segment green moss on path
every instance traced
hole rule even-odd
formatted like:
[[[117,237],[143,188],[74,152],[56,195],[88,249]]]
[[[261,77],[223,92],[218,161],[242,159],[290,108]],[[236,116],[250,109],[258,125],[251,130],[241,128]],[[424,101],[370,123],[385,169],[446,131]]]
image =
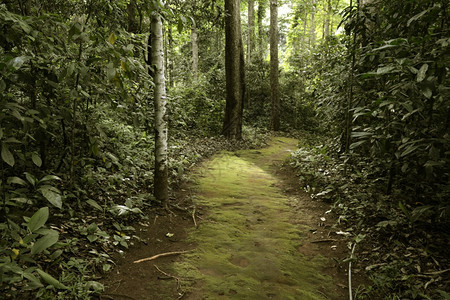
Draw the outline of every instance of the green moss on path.
[[[208,216],[203,220],[198,229],[190,231],[188,240],[198,245],[192,253],[183,256],[183,260],[175,264],[174,268],[180,277],[196,279],[184,283],[191,284],[188,299],[328,299],[323,295],[332,290],[332,282],[330,277],[320,274],[327,260],[319,256],[311,258],[300,254],[297,249],[304,234],[299,227],[288,222],[292,214],[288,201],[278,186],[278,181],[271,171],[273,164],[286,158],[290,150],[295,150],[298,141],[286,138],[273,138],[269,147],[261,150],[249,150],[234,152],[223,152],[209,160],[197,174],[198,188],[196,195],[196,204],[207,210]]]

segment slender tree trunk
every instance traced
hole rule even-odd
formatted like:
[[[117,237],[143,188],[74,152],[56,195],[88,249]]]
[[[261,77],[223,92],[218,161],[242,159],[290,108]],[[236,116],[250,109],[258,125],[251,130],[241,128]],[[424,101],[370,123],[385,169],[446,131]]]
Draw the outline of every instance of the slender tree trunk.
[[[264,44],[265,44],[264,31],[263,21],[265,16],[266,4],[266,0],[259,0],[258,3],[257,19],[258,25],[258,58],[259,60],[263,60],[265,49],[266,48]]]
[[[327,0],[327,11],[324,26],[324,38],[327,38],[330,34],[330,29],[332,14],[332,9],[331,0]]]
[[[153,68],[155,89],[154,90],[155,124],[155,162],[154,185],[154,195],[156,199],[167,208],[168,204],[168,163],[167,146],[168,132],[167,119],[168,119],[166,107],[167,103],[166,98],[166,94],[164,70],[163,34],[161,17],[158,12],[153,12],[151,15],[151,60]]]
[[[192,68],[193,80],[197,82],[198,76],[198,65],[199,61],[198,44],[198,37],[196,25],[194,24],[191,29],[191,33],[192,53]]]
[[[271,96],[271,102],[272,106],[271,113],[271,124],[270,126],[273,131],[278,131],[280,126],[280,104],[279,89],[278,66],[278,44],[279,40],[278,25],[278,0],[270,0],[270,74]]]
[[[243,53],[240,23],[240,0],[225,0],[225,9],[226,13],[225,22],[225,61],[226,83],[226,105],[224,122],[223,127],[223,133],[227,138],[236,139],[241,139],[242,135],[242,120],[243,98],[243,88],[242,75],[243,73],[241,69]]]
[[[128,32],[137,33],[138,31],[138,23],[136,17],[136,0],[130,0],[128,4],[127,4],[128,24]]]
[[[310,30],[310,45],[312,48],[315,44],[316,33],[315,30],[315,14],[316,10],[315,5],[316,0],[311,0],[311,5],[312,5],[311,9]]]
[[[255,30],[255,25],[254,4],[254,0],[249,0],[248,5],[248,33],[247,54],[247,62],[251,62],[251,55],[254,48],[254,44],[255,44],[254,40]]]
[[[174,84],[173,79],[173,62],[171,54],[172,52],[173,46],[172,27],[170,26],[168,26],[168,46],[167,57],[168,63],[167,74],[168,84],[169,88],[173,88]]]

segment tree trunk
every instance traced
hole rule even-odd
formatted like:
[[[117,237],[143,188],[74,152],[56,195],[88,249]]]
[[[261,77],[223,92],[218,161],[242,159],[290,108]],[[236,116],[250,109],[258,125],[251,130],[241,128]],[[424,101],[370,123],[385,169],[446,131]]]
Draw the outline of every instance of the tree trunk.
[[[279,39],[278,26],[278,0],[271,0],[270,3],[270,74],[271,96],[271,122],[270,126],[273,131],[278,131],[280,126],[280,104],[279,89],[278,66],[278,43]]]
[[[324,38],[327,38],[330,34],[330,26],[332,15],[332,9],[331,0],[327,0],[327,11],[324,26]]]
[[[173,59],[171,53],[172,53],[173,45],[172,27],[170,26],[168,26],[168,49],[167,53],[168,65],[167,74],[168,84],[169,88],[173,88],[174,84],[173,77],[172,79],[173,73]]]
[[[310,47],[313,47],[315,44],[316,33],[315,30],[315,10],[316,12],[315,4],[315,0],[311,0],[311,6],[312,4],[311,10],[310,29]]]
[[[223,133],[227,138],[236,139],[241,139],[242,135],[242,120],[243,98],[243,89],[244,87],[242,79],[243,70],[241,70],[242,63],[241,56],[242,52],[243,54],[240,19],[240,0],[225,0],[225,9],[226,13],[225,22],[225,62],[226,84],[226,105],[224,122],[223,127]]]
[[[199,61],[198,50],[198,37],[196,25],[194,24],[191,29],[191,33],[192,53],[192,68],[193,80],[197,82],[198,76],[198,65]]]
[[[153,68],[154,88],[155,126],[155,162],[154,185],[154,195],[156,199],[167,208],[168,202],[168,167],[167,142],[168,136],[167,119],[168,119],[166,107],[166,95],[164,69],[163,34],[161,17],[158,12],[153,12],[151,15],[151,60]]]
[[[257,19],[258,25],[258,59],[263,61],[265,49],[266,48],[264,44],[265,44],[264,31],[263,22],[265,15],[266,5],[266,1],[268,0],[259,0],[258,3]]]
[[[137,33],[138,31],[138,23],[136,17],[136,0],[130,0],[129,3],[130,4],[127,4],[128,24],[128,32]]]
[[[251,62],[251,55],[254,48],[254,44],[255,44],[254,40],[255,30],[255,25],[254,4],[254,0],[249,0],[248,7],[248,33],[247,54],[247,62]]]

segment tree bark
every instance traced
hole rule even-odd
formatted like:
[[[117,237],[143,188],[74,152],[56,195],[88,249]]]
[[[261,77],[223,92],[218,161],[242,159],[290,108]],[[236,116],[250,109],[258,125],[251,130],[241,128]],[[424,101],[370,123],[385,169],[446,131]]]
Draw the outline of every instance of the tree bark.
[[[263,22],[265,15],[266,5],[266,1],[268,0],[259,0],[258,3],[257,19],[258,27],[258,59],[263,61],[265,49],[266,48],[264,44],[265,44],[264,31]]]
[[[154,185],[154,195],[156,199],[167,208],[168,202],[168,163],[167,146],[168,132],[167,119],[168,119],[166,106],[167,104],[164,71],[164,60],[163,39],[162,22],[160,14],[154,11],[151,15],[151,59],[153,70],[154,86],[155,128],[155,162]]]
[[[324,26],[324,38],[327,38],[330,34],[330,27],[332,15],[332,9],[331,0],[327,0],[327,9],[325,21]]]
[[[251,62],[251,55],[254,48],[255,40],[254,42],[255,34],[255,25],[254,4],[254,0],[249,0],[248,5],[248,33],[247,54],[247,62]]]
[[[316,1],[315,0],[311,0],[311,7],[310,32],[310,47],[313,47],[315,44],[316,33],[315,30],[315,14],[316,10],[315,5]]]
[[[243,55],[241,31],[240,18],[240,0],[225,0],[225,7],[226,14],[225,23],[225,62],[226,84],[226,107],[222,133],[228,138],[233,139],[242,139],[242,126],[243,92],[244,86],[242,77],[243,71],[241,68],[243,64],[241,59]]]
[[[270,126],[273,131],[278,131],[280,126],[280,104],[279,89],[278,66],[278,44],[279,40],[278,23],[278,0],[270,0],[270,74],[271,96],[271,122]]]
[[[136,0],[130,0],[129,3],[130,4],[127,4],[128,24],[128,32],[137,33],[138,31],[138,23],[136,17]]]
[[[199,61],[198,46],[198,37],[196,25],[194,24],[191,29],[191,33],[192,53],[192,68],[193,80],[197,82],[198,76],[198,65]]]

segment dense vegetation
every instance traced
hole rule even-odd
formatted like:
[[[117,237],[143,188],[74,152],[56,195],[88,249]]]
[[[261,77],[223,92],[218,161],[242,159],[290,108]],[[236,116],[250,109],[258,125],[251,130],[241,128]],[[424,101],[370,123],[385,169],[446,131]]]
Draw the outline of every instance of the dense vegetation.
[[[163,16],[166,78],[169,114],[169,174],[171,187],[175,188],[195,162],[221,148],[262,146],[261,135],[271,124],[268,0],[241,1],[242,37],[240,59],[245,55],[245,80],[243,98],[243,143],[221,139],[226,101],[225,31],[226,14],[223,0],[176,1],[127,0],[47,1],[23,0],[0,3],[0,140],[1,144],[0,289],[3,296],[11,298],[39,297],[45,299],[86,299],[102,290],[97,276],[109,271],[114,263],[112,256],[137,241],[132,223],[145,217],[144,210],[161,204],[153,198],[154,154],[153,80],[147,64],[147,48],[151,12],[157,10]],[[373,283],[357,289],[359,299],[449,299],[448,256],[449,203],[450,85],[448,74],[450,57],[449,6],[445,0],[386,1],[292,0],[282,4],[290,10],[279,14],[279,65],[280,129],[289,132],[303,132],[299,150],[294,153],[290,163],[298,170],[302,186],[315,198],[331,202],[341,225],[351,236],[350,244],[357,251],[348,259],[367,262],[363,266]],[[251,8],[256,3],[256,14]]]

